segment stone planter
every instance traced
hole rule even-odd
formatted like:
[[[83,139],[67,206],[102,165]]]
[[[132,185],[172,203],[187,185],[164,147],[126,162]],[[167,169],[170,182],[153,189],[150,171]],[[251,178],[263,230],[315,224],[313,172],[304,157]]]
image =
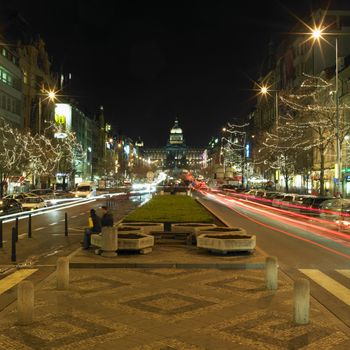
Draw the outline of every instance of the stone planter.
[[[240,251],[253,251],[256,246],[256,236],[247,234],[245,230],[240,228],[232,227],[233,228],[226,228],[232,230],[219,230],[215,231],[215,229],[205,230],[201,230],[201,233],[197,237],[197,247],[220,253],[225,254],[229,252]]]
[[[163,223],[149,222],[134,222],[130,223],[122,223],[117,226],[120,227],[130,227],[141,228],[143,229],[143,233],[148,234],[152,231],[164,231],[164,225]]]
[[[191,244],[196,244],[196,230],[199,229],[208,229],[218,227],[214,224],[204,223],[176,223],[171,225],[171,231],[176,232],[188,232],[189,234],[189,238],[188,243]]]
[[[118,250],[136,250],[140,251],[141,254],[145,254],[151,252],[154,245],[154,237],[152,236],[137,232],[119,232],[118,235]]]

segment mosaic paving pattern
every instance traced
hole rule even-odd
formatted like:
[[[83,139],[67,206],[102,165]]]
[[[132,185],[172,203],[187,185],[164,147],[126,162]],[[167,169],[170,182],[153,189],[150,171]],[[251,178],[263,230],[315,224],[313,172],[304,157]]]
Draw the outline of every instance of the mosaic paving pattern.
[[[238,296],[246,298],[259,298],[274,293],[266,289],[265,285],[265,281],[263,277],[248,276],[240,275],[235,275],[234,277],[228,278],[217,277],[200,281],[195,284],[191,284],[194,286],[199,284],[202,288],[215,290],[221,292],[229,292]],[[278,289],[279,293],[287,290],[287,285],[283,281],[279,281]]]
[[[153,275],[159,277],[169,279],[176,279],[180,277],[185,277],[189,275],[193,275],[194,273],[198,274],[199,273],[203,273],[203,270],[189,269],[166,269],[160,268],[160,269],[140,270],[138,270],[138,272],[149,275]]]
[[[334,349],[349,339],[344,333],[326,323],[317,323],[313,322],[305,326],[297,326],[292,323],[290,314],[285,314],[276,312],[257,311],[207,327],[203,331],[203,332],[212,334],[217,337],[234,343],[245,344],[249,346],[253,346],[257,349],[271,349],[275,350],[290,349]]]
[[[214,303],[194,298],[175,293],[160,293],[145,297],[131,300],[125,303],[129,306],[136,308],[140,310],[154,313],[159,314],[171,315],[180,314],[190,311],[192,311],[212,305]]]
[[[96,346],[106,341],[114,340],[135,333],[135,330],[125,325],[101,319],[88,314],[77,312],[71,315],[63,314],[59,315],[47,314],[32,325],[28,326],[24,326],[10,327],[1,331],[0,336],[0,349],[11,349],[11,347],[5,347],[9,344],[15,349],[35,349],[46,350],[50,349],[69,350],[79,347],[82,349],[86,347]]]
[[[185,343],[176,339],[166,339],[159,341],[153,342],[153,343],[134,348],[131,350],[206,350],[205,348],[196,346],[191,344]]]
[[[108,290],[125,286],[129,285],[129,284],[118,281],[117,280],[94,276],[95,277],[87,277],[82,279],[78,279],[74,280],[70,283],[72,287],[80,292],[87,293],[92,293],[99,292],[104,290]]]
[[[171,289],[165,289],[154,293],[145,293],[131,298],[129,297],[118,300],[108,304],[109,308],[111,306],[117,309],[121,309],[129,313],[138,314],[143,318],[159,319],[168,322],[175,322],[179,320],[194,317],[214,310],[218,310],[232,304],[228,302],[214,298],[207,297],[181,292]]]

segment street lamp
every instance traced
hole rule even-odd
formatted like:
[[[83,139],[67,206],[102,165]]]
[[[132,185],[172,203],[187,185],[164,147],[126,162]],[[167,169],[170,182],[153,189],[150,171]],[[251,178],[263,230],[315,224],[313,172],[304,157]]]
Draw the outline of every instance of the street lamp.
[[[278,136],[279,116],[279,107],[278,103],[279,97],[279,90],[275,89],[275,90],[270,89],[268,86],[264,85],[260,86],[260,94],[264,96],[269,95],[270,95],[270,91],[274,93],[274,97],[275,107],[274,105],[275,111],[275,121],[276,135]],[[275,171],[274,178],[275,186],[279,179],[279,173],[278,175],[276,169]],[[278,155],[278,160],[279,166],[281,165],[280,162],[280,158]]]
[[[268,87],[264,85],[263,84],[260,88],[260,94],[264,96],[270,95],[270,92],[274,92],[275,102],[275,123],[276,129],[277,129],[279,122],[279,113],[278,98],[279,100],[278,90],[272,90]]]
[[[55,90],[45,90],[43,89],[41,94],[39,94],[38,111],[38,132],[39,136],[41,134],[42,114],[42,102],[46,100],[47,100],[50,102],[55,102],[57,98],[57,94]]]
[[[335,58],[336,62],[335,67],[335,91],[336,113],[336,153],[335,180],[336,178],[335,187],[335,192],[340,192],[341,186],[340,187],[341,173],[341,152],[340,148],[339,127],[339,96],[338,87],[339,81],[338,70],[338,38],[339,37],[335,36]],[[322,37],[325,35],[335,35],[332,33],[324,33],[324,29],[320,27],[316,27],[311,30],[311,38],[320,42],[320,39],[326,40]]]

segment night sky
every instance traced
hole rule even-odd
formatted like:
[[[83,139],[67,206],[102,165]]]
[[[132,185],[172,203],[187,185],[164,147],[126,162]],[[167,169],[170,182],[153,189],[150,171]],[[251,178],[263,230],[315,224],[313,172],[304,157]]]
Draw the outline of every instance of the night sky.
[[[72,86],[70,91],[91,114],[96,113],[100,105],[104,106],[106,119],[117,130],[135,139],[140,135],[147,147],[165,145],[169,131],[177,115],[187,143],[192,146],[206,146],[211,137],[220,131],[223,125],[234,118],[239,119],[246,115],[253,105],[252,79],[257,79],[259,70],[266,54],[270,38],[278,43],[288,32],[296,21],[289,11],[299,16],[309,15],[311,8],[316,8],[321,1],[296,0],[234,1],[142,1],[93,1],[85,0],[33,1],[0,0],[1,6],[18,10],[45,41],[56,71],[63,67],[64,71],[72,73]],[[345,1],[334,1],[330,5],[344,8]]]

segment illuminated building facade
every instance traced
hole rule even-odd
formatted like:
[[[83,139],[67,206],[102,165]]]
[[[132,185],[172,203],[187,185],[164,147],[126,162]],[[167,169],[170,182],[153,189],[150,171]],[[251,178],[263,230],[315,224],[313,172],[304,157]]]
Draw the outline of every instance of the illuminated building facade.
[[[202,160],[204,149],[198,148],[188,147],[185,142],[182,129],[179,125],[179,121],[176,119],[173,127],[171,128],[167,144],[162,148],[149,148],[144,149],[144,157],[148,162],[156,167],[156,168],[166,170],[192,170],[199,169],[202,163]]]

